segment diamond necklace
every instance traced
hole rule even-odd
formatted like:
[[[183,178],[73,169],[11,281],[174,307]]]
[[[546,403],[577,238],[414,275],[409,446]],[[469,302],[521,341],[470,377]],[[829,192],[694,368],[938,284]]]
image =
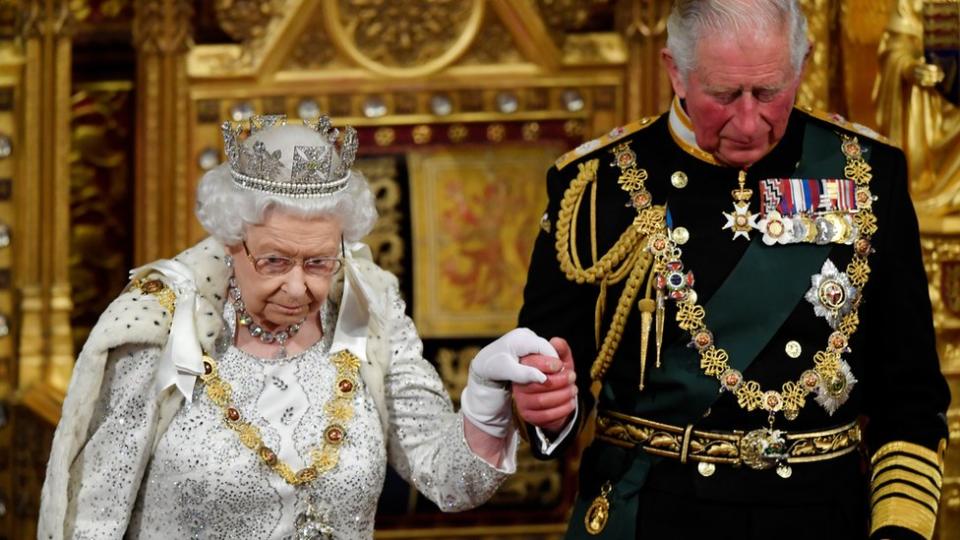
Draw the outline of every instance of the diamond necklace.
[[[302,319],[298,322],[290,325],[285,329],[275,332],[270,332],[254,321],[253,317],[245,310],[245,305],[242,299],[240,289],[236,282],[235,276],[229,279],[229,292],[238,321],[240,325],[246,327],[252,337],[257,338],[261,343],[268,344],[278,343],[280,348],[276,356],[277,359],[281,359],[286,358],[286,352],[285,345],[289,338],[297,334],[306,318]]]

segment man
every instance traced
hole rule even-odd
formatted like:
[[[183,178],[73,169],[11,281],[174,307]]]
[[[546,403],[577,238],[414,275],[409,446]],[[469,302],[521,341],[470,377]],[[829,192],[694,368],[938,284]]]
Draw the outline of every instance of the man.
[[[513,386],[518,413],[529,424],[534,452],[545,459],[560,456],[589,422],[595,438],[582,457],[578,495],[567,538],[831,538],[931,538],[940,495],[949,393],[939,368],[916,218],[908,195],[904,157],[900,151],[837,121],[793,108],[807,53],[806,22],[795,0],[677,0],[668,23],[668,41],[661,58],[677,97],[668,113],[618,129],[561,157],[547,176],[549,202],[533,255],[519,323],[552,340],[561,360],[534,355],[523,360],[551,374],[545,383]]]

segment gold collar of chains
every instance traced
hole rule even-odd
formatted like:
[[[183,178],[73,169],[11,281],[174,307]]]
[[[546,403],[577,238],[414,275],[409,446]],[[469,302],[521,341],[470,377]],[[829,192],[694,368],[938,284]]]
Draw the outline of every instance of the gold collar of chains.
[[[805,404],[807,395],[815,391],[825,400],[844,400],[849,391],[849,367],[842,356],[859,324],[858,310],[863,286],[867,283],[870,270],[867,258],[872,251],[870,239],[877,229],[876,218],[872,211],[872,197],[869,192],[869,184],[872,178],[871,167],[863,158],[860,145],[855,137],[843,135],[841,148],[846,159],[844,174],[856,183],[859,205],[853,221],[860,233],[850,262],[846,268],[846,274],[856,291],[852,309],[845,315],[836,314],[839,321],[835,331],[828,337],[826,347],[813,355],[813,367],[803,372],[797,380],[784,382],[780,390],[763,390],[758,382],[745,380],[741,372],[729,366],[727,351],[715,345],[712,334],[704,323],[706,312],[703,306],[697,303],[695,294],[678,299],[676,319],[679,327],[690,334],[691,342],[700,353],[700,368],[704,374],[717,378],[723,390],[733,393],[739,406],[748,411],[759,409],[767,412],[771,426],[776,413],[782,412],[789,421],[795,419]],[[646,248],[655,254],[654,274],[661,274],[673,264],[682,268],[680,248],[671,240],[664,221],[661,231],[652,237]]]
[[[280,459],[274,450],[265,445],[259,428],[246,421],[232,401],[232,388],[229,383],[220,377],[217,364],[211,356],[203,356],[204,372],[200,377],[204,383],[207,396],[221,410],[223,419],[227,426],[238,434],[242,444],[256,453],[262,462],[284,479],[288,484],[297,486],[309,483],[337,466],[341,447],[347,435],[345,426],[352,418],[354,413],[353,398],[357,388],[360,360],[348,350],[342,350],[332,356],[331,361],[337,369],[333,394],[323,408],[330,422],[324,430],[323,443],[310,451],[311,463],[297,471]]]
[[[636,166],[636,156],[625,142],[611,149],[621,173],[618,184],[631,195],[631,203],[639,213],[633,223],[603,257],[596,259],[595,209],[597,158],[580,164],[578,175],[564,194],[557,220],[556,247],[560,266],[567,278],[578,283],[601,284],[596,311],[596,327],[598,336],[607,284],[614,284],[628,277],[609,328],[591,369],[591,379],[598,382],[607,371],[623,333],[626,319],[646,276],[646,295],[638,304],[641,315],[641,364],[640,387],[642,391],[652,313],[656,313],[657,366],[660,360],[665,300],[659,288],[656,302],[651,297],[652,284],[671,267],[682,269],[681,252],[666,226],[665,207],[651,205],[651,198],[644,185],[648,173]],[[877,229],[876,218],[872,211],[869,184],[872,178],[871,167],[863,158],[858,139],[841,133],[841,148],[846,159],[844,175],[856,183],[859,209],[852,220],[860,233],[846,273],[857,292],[853,309],[841,318],[836,331],[829,336],[826,347],[813,355],[813,368],[804,372],[797,381],[787,381],[780,390],[762,390],[758,382],[744,380],[742,373],[730,367],[728,353],[714,344],[713,335],[704,323],[706,313],[691,287],[678,299],[676,319],[679,327],[688,332],[700,355],[700,367],[704,374],[717,378],[724,390],[734,393],[740,407],[749,411],[760,409],[768,412],[771,426],[776,413],[782,412],[789,421],[796,418],[809,393],[817,391],[836,396],[844,395],[848,390],[847,372],[849,368],[841,356],[859,323],[858,312],[860,294],[869,277],[868,255],[872,252],[870,239]],[[591,185],[591,247],[594,264],[588,268],[583,268],[577,255],[576,226],[578,214],[587,185]]]

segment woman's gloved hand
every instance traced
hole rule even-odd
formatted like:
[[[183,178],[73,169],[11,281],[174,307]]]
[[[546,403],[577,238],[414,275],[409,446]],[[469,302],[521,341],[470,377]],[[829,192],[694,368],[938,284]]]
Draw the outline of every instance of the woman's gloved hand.
[[[470,365],[467,384],[461,395],[461,410],[464,416],[478,428],[493,437],[505,438],[512,423],[511,399],[509,383],[519,383],[544,382],[547,378],[540,370],[520,364],[519,358],[529,354],[537,354],[558,357],[557,353],[549,342],[527,328],[519,328],[511,331],[485,347],[475,356]]]

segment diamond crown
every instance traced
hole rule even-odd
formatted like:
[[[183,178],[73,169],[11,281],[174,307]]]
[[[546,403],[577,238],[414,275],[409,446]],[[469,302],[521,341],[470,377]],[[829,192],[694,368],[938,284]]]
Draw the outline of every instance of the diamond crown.
[[[303,119],[301,123],[319,133],[330,144],[318,146],[293,146],[292,169],[288,170],[281,161],[281,150],[269,151],[262,141],[258,141],[250,148],[244,144],[244,132],[249,136],[273,127],[287,125],[287,115],[255,115],[247,121],[236,122],[226,121],[221,127],[225,151],[234,183],[243,188],[295,198],[310,198],[327,196],[339,192],[347,186],[350,175],[350,169],[355,159],[358,147],[358,138],[356,130],[349,126],[345,128],[343,138],[338,149],[336,144],[339,137],[339,130],[333,127],[329,118],[325,115],[315,119]],[[340,157],[339,163],[334,169],[333,158],[335,149]]]

